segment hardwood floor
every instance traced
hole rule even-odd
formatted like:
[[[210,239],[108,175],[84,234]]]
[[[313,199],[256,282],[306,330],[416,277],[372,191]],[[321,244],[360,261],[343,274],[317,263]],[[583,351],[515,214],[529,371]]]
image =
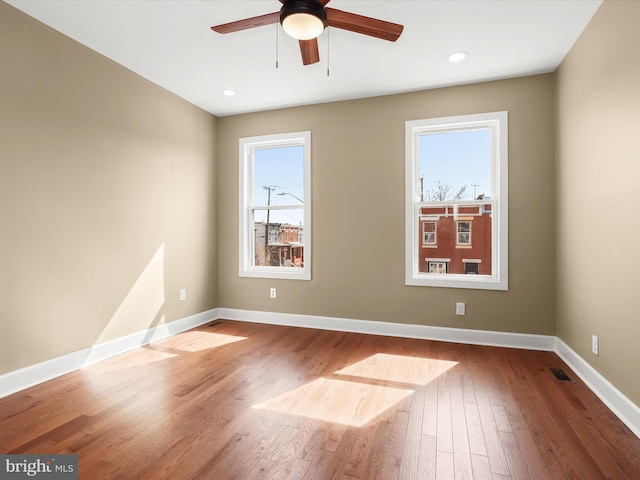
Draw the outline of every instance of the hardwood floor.
[[[225,321],[219,321],[99,363],[0,400],[0,453],[78,453],[80,479],[339,479],[534,479],[640,479],[640,440],[624,426],[554,353],[467,345]],[[575,382],[558,382],[548,371],[549,367],[562,367]]]

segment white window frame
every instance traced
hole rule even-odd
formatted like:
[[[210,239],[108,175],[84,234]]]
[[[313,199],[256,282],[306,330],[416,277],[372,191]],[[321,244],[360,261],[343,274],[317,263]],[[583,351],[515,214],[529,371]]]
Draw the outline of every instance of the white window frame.
[[[418,120],[405,122],[405,281],[406,285],[496,290],[508,290],[508,113],[504,111]],[[491,136],[491,164],[492,190],[490,197],[492,212],[492,275],[473,275],[457,274],[435,275],[419,271],[419,243],[420,236],[419,206],[430,203],[420,201],[419,156],[419,136],[426,133],[439,133],[469,130],[478,128],[489,128]],[[457,201],[461,204],[474,202]]]
[[[239,145],[239,276],[244,277],[306,280],[311,280],[311,238],[311,135],[310,131],[298,132],[240,138]],[[264,210],[266,206],[255,206],[253,199],[253,153],[257,150],[267,148],[289,147],[290,146],[303,146],[304,191],[303,218],[304,233],[301,240],[304,254],[304,267],[259,266],[253,265],[255,250],[253,230],[254,226],[254,211],[260,209]],[[269,206],[271,210],[301,209],[301,204],[297,202],[289,204]]]

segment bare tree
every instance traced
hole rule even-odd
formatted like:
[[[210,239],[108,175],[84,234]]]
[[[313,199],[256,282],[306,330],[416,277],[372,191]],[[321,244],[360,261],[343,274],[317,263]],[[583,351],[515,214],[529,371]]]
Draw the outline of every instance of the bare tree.
[[[467,185],[465,184],[456,190],[455,188],[446,182],[439,180],[427,191],[427,201],[432,201],[464,200],[466,196]]]

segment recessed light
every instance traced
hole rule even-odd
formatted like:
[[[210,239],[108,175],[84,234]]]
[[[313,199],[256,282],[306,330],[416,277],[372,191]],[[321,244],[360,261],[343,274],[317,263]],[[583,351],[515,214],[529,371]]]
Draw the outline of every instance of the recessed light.
[[[469,54],[467,52],[463,51],[458,51],[460,52],[455,52],[451,54],[448,56],[448,60],[453,63],[461,62],[467,58]]]
[[[228,89],[223,89],[221,92],[223,95],[231,97],[236,95],[236,93],[234,90]]]

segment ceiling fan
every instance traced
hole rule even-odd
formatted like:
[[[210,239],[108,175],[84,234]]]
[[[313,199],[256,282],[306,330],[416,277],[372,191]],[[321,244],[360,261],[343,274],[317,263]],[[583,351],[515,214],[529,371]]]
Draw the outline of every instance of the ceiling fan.
[[[276,23],[280,23],[287,34],[299,40],[303,64],[307,65],[319,62],[319,55],[317,37],[329,26],[338,28],[394,42],[398,39],[404,27],[398,24],[327,7],[330,0],[278,0],[283,4],[280,11],[214,26],[210,28],[221,34],[225,34]]]

